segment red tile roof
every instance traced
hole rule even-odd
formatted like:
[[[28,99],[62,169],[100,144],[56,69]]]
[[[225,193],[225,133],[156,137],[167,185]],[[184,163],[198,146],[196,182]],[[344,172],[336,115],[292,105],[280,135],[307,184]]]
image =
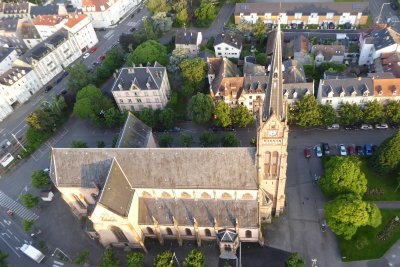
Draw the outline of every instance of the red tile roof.
[[[81,21],[87,17],[87,15],[85,14],[77,14],[75,15],[71,15],[68,19],[68,20],[64,25],[69,28],[72,28]]]
[[[42,16],[38,16],[33,20],[34,25],[53,26],[58,24],[67,17],[63,16],[47,15],[40,15]]]
[[[106,0],[82,0],[82,5],[84,8],[85,6],[87,11],[99,12],[103,11],[102,9],[101,11],[101,6],[104,6],[105,10],[109,8],[110,6],[108,3],[110,2]],[[92,7],[93,7],[94,5],[95,9],[96,10],[91,10],[87,8]]]

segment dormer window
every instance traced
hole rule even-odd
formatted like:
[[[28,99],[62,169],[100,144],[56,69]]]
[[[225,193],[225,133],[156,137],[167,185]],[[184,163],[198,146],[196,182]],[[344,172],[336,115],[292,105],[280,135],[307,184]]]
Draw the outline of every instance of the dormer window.
[[[382,90],[380,88],[378,91],[378,95],[381,96],[382,94]]]
[[[369,92],[366,88],[364,92],[363,91],[363,96],[366,96],[364,97],[369,96]]]

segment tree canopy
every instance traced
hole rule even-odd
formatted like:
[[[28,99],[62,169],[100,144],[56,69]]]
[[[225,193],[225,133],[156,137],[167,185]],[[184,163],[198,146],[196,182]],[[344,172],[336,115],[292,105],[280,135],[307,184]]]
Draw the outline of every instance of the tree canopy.
[[[191,147],[193,145],[194,141],[192,136],[188,134],[184,133],[183,132],[180,136],[180,144],[184,147]]]
[[[189,106],[189,110],[191,114],[192,118],[195,123],[205,123],[209,121],[213,113],[214,106],[213,103],[212,98],[208,95],[207,95],[200,93],[195,94],[197,95],[192,96]]]
[[[67,70],[69,74],[67,78],[67,89],[72,92],[76,93],[83,88],[89,84],[90,84],[93,78],[91,74],[89,73],[87,67],[83,64],[79,63],[71,67],[68,67]]]
[[[49,188],[51,185],[50,178],[48,172],[47,172],[43,170],[36,170],[38,171],[33,171],[31,174],[31,178],[33,187],[41,189],[42,188]]]
[[[167,49],[165,46],[154,40],[148,40],[137,47],[133,52],[129,53],[127,61],[127,65],[138,64],[147,65],[148,62],[152,64],[157,61],[159,63],[164,66],[168,65],[168,60]]]
[[[140,252],[129,252],[126,257],[126,265],[129,267],[140,267],[144,266],[144,254]]]
[[[385,107],[385,111],[386,117],[390,123],[395,124],[400,124],[400,101],[391,100]]]
[[[33,196],[34,195],[27,193],[29,194],[21,194],[21,199],[24,206],[29,209],[36,207],[39,203],[39,197]]]
[[[240,146],[240,142],[235,133],[229,132],[231,133],[225,133],[222,138],[221,142],[223,147],[238,147]]]
[[[362,201],[361,197],[353,194],[345,194],[339,196],[334,200],[325,204],[325,213],[328,225],[333,232],[347,240],[351,239],[359,227],[366,226],[378,227],[381,222],[381,215],[380,211],[375,204]]]
[[[336,123],[336,110],[330,104],[326,104],[324,105],[320,105],[321,119],[322,125],[326,126],[330,126],[335,123]]]
[[[164,251],[156,256],[154,262],[154,267],[174,267],[173,256],[172,252],[170,251]]]
[[[153,13],[162,12],[167,12],[169,11],[171,7],[170,6],[167,2],[167,0],[148,0],[146,4],[147,9],[151,12]]]
[[[384,122],[385,115],[384,110],[383,104],[379,102],[375,99],[375,100],[365,103],[363,111],[363,122],[370,124],[375,124]]]
[[[101,259],[100,267],[115,267],[119,265],[120,261],[118,257],[117,257],[112,249],[106,249],[103,254],[102,261]]]
[[[170,129],[174,127],[175,122],[176,118],[174,110],[170,108],[166,108],[162,110],[161,111],[159,115],[159,121],[166,129]]]
[[[397,131],[394,135],[385,140],[378,149],[377,153],[374,154],[371,161],[376,168],[379,172],[388,174],[392,173],[392,174],[396,173],[400,171],[400,131]]]
[[[214,0],[201,0],[200,5],[195,11],[196,21],[197,25],[203,27],[210,25],[217,15],[216,8],[216,1]]]
[[[288,267],[304,267],[305,265],[305,264],[304,260],[300,258],[299,254],[296,252],[297,253],[293,253],[285,262],[285,266]]]
[[[171,17],[168,17],[166,12],[159,12],[152,16],[152,19],[154,27],[154,28],[157,32],[164,33],[170,30],[171,30],[173,22]]]
[[[208,131],[204,131],[200,136],[200,143],[202,147],[213,147],[217,145],[218,144],[218,140],[216,136],[213,132]]]
[[[245,127],[249,125],[254,122],[254,117],[246,107],[242,105],[239,105],[233,109],[232,112],[232,122],[239,127]]]
[[[335,157],[330,157],[324,165],[325,169],[324,173],[319,182],[319,184],[324,193],[331,195],[336,195],[346,193],[352,193],[362,195],[366,192],[367,188],[367,180],[364,173],[360,170],[360,163],[358,159],[353,157],[345,157],[333,156]]]
[[[312,94],[304,96],[301,100],[297,101],[293,109],[290,110],[290,114],[293,121],[298,125],[302,127],[307,127],[316,126],[321,124],[321,113],[316,99]]]
[[[171,147],[171,146],[173,142],[173,137],[171,135],[167,133],[164,133],[160,135],[158,142],[161,148],[162,147]]]
[[[191,250],[185,258],[183,262],[183,265],[186,267],[204,267],[205,265],[205,259],[204,255],[200,250],[194,249],[192,250]]]
[[[146,107],[141,111],[136,114],[139,119],[148,126],[152,128],[156,127],[158,123],[158,118],[159,112],[148,107]]]
[[[339,110],[339,116],[340,114],[339,120],[340,124],[344,126],[352,126],[359,123],[361,121],[363,113],[362,112],[359,106],[355,103],[351,104],[352,103],[345,103],[343,104],[342,104]]]
[[[180,66],[182,73],[183,78],[193,86],[198,88],[202,88],[204,83],[204,78],[206,75],[205,71],[206,69],[206,65],[205,61],[200,58],[196,57],[197,58],[183,60],[180,64]]]
[[[232,110],[230,106],[226,103],[223,101],[219,101],[216,105],[214,112],[215,120],[215,124],[222,127],[227,127],[231,125],[232,123]]]

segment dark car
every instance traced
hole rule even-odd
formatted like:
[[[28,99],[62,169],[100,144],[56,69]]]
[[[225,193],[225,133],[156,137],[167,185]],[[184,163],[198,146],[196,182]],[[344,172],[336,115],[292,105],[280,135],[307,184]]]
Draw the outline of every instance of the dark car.
[[[304,154],[305,158],[309,159],[311,156],[311,149],[309,148],[305,148],[304,150]]]
[[[322,144],[323,150],[325,155],[330,155],[330,148],[328,143],[324,143]]]
[[[371,156],[372,154],[372,145],[368,144],[365,144],[364,149],[365,147],[365,152],[366,156]]]
[[[46,87],[45,92],[48,92],[53,89],[53,86],[50,85]]]
[[[394,10],[398,10],[399,9],[399,5],[397,1],[398,0],[391,0],[390,3],[391,8]]]
[[[350,145],[348,148],[348,154],[351,155],[355,155],[356,153],[355,146],[354,145]]]
[[[372,152],[373,154],[377,152],[378,146],[376,145],[372,145]]]
[[[66,95],[67,93],[67,89],[66,91],[65,89],[61,91],[62,96],[63,95]]]
[[[136,28],[134,27],[130,29],[130,32],[132,32],[136,30]]]
[[[62,76],[64,78],[68,76],[70,74],[66,71],[65,71]]]
[[[356,146],[356,151],[358,156],[364,156],[364,151],[362,147],[360,146]]]

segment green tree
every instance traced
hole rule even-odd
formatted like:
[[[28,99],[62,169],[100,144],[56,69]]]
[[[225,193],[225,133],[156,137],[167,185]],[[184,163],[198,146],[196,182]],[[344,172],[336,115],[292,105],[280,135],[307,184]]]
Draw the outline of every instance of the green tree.
[[[327,104],[319,106],[321,115],[321,119],[322,125],[326,126],[330,126],[335,123],[336,123],[337,118],[336,117],[336,111],[331,105],[327,103]]]
[[[291,117],[296,124],[302,127],[309,127],[316,126],[321,124],[321,113],[316,98],[312,95],[307,95],[303,97],[303,98],[296,102],[294,108],[290,110]]]
[[[240,142],[235,133],[231,133],[225,133],[222,138],[221,142],[223,147],[238,147],[240,146]]]
[[[244,3],[247,1],[245,0],[227,0],[227,3],[233,4],[236,3]]]
[[[76,257],[73,261],[74,264],[80,266],[87,264],[89,261],[89,251],[85,249],[81,254]]]
[[[33,187],[41,189],[45,188],[49,188],[51,185],[50,177],[49,176],[48,172],[46,172],[43,170],[36,170],[38,171],[33,171],[31,174],[31,179]]]
[[[112,107],[107,110],[106,111],[104,115],[105,125],[108,127],[115,127],[120,125],[121,123],[121,118],[122,114],[121,113],[117,108],[113,107]]]
[[[96,84],[99,85],[100,85],[105,81],[112,75],[113,71],[107,68],[106,66],[102,65],[96,69]]]
[[[223,101],[219,101],[216,105],[214,113],[215,119],[215,124],[222,127],[226,127],[231,125],[232,123],[232,110],[230,106],[226,103]]]
[[[137,114],[138,118],[144,123],[148,126],[152,128],[156,127],[158,122],[158,113],[154,110],[150,108],[147,107],[145,108]]]
[[[111,51],[107,52],[105,58],[103,62],[103,65],[111,71],[111,74],[115,70],[121,67],[124,63],[124,52],[121,46],[118,45],[110,50]]]
[[[138,44],[136,39],[133,34],[121,34],[119,37],[119,43],[122,49],[126,52],[130,52],[134,50],[137,46]]]
[[[381,222],[381,215],[379,210],[375,204],[362,201],[361,196],[350,194],[339,195],[335,200],[328,202],[325,206],[325,213],[328,225],[334,233],[342,237],[347,240],[350,240],[360,226],[367,226],[378,227]]]
[[[71,141],[71,145],[70,143],[71,148],[86,148],[88,147],[86,143],[87,142],[76,140]]]
[[[157,255],[154,261],[154,267],[174,267],[173,259],[173,255],[171,251],[165,251],[160,254]]]
[[[183,81],[182,90],[183,95],[188,96],[192,96],[195,90],[193,89],[195,89],[193,85],[187,81]]]
[[[148,0],[146,4],[146,6],[149,11],[153,13],[162,12],[167,12],[170,10],[170,6],[167,2],[167,0]]]
[[[8,256],[9,255],[5,253],[1,251],[0,251],[0,267],[6,267],[9,265],[6,263],[6,259]]]
[[[104,141],[97,141],[96,144],[97,148],[104,148],[106,145]]]
[[[180,144],[184,147],[191,147],[193,145],[194,141],[192,136],[188,134],[184,133],[183,132],[180,136]]]
[[[30,127],[32,127],[38,130],[49,132],[51,132],[54,130],[56,123],[57,117],[52,114],[48,111],[43,110],[43,108],[39,108],[33,112],[27,117],[26,121]]]
[[[342,157],[336,156],[330,158],[325,164],[325,169],[324,173],[319,182],[319,184],[323,192],[329,195],[337,195],[345,193],[352,193],[362,195],[366,192],[367,188],[367,180],[364,173],[360,170],[360,163],[357,158],[349,157]]]
[[[232,122],[239,127],[245,127],[249,125],[254,122],[254,117],[246,107],[242,105],[239,105],[232,110]]]
[[[375,100],[365,103],[363,111],[363,119],[365,123],[374,124],[378,123],[382,123],[384,120],[385,114],[383,105],[375,99]]]
[[[200,5],[195,11],[196,21],[198,25],[202,27],[210,25],[217,15],[216,8],[216,4],[214,0],[201,0]]]
[[[400,131],[397,131],[394,135],[386,139],[381,145],[378,149],[377,153],[375,153],[371,160],[371,162],[380,173],[391,174],[396,173],[400,171]]]
[[[398,125],[399,123],[400,125],[400,101],[391,100],[385,107],[385,113],[386,117],[390,123]]]
[[[187,81],[193,86],[197,87],[198,88],[202,88],[204,85],[204,81],[206,65],[205,61],[200,58],[196,57],[197,58],[190,59],[186,59],[181,62],[180,66],[182,73],[183,78]]]
[[[205,259],[204,255],[200,250],[194,249],[189,252],[189,253],[185,258],[183,262],[183,265],[186,267],[204,267],[205,265]]]
[[[259,42],[264,39],[265,35],[266,37],[266,33],[267,27],[266,29],[264,21],[260,18],[258,18],[257,22],[254,24],[253,29],[254,35]]]
[[[126,257],[126,262],[128,267],[140,267],[144,266],[144,254],[140,252],[129,252]]]
[[[202,147],[213,147],[218,145],[218,139],[214,133],[209,131],[204,131],[200,136],[199,140]]]
[[[119,265],[120,261],[112,249],[106,249],[103,254],[102,261],[101,259],[100,267],[115,267]]]
[[[258,53],[256,56],[256,60],[257,64],[265,66],[267,62],[267,55],[264,53]]]
[[[173,22],[171,17],[168,17],[166,12],[159,12],[152,16],[152,20],[154,27],[154,28],[157,32],[164,33],[169,31],[170,30],[171,30]]]
[[[359,106],[355,103],[351,104],[349,103],[345,103],[343,104],[342,104],[339,110],[339,116],[340,114],[339,120],[340,124],[346,126],[350,126],[358,124],[361,121],[362,117],[362,112]]]
[[[184,9],[183,9],[177,13],[176,18],[177,21],[180,26],[186,25],[188,22],[188,12],[186,8]]]
[[[189,104],[189,110],[193,119],[194,123],[205,123],[209,121],[213,113],[213,109],[214,107],[212,98],[208,95],[207,95],[200,93],[195,94],[197,95],[192,96],[191,100]]]
[[[67,78],[67,89],[71,92],[76,93],[80,90],[86,86],[91,83],[93,77],[92,76],[88,71],[86,65],[79,63],[71,67],[67,67],[67,71],[69,74]]]
[[[165,108],[160,112],[159,119],[160,122],[165,128],[170,129],[174,127],[176,116],[174,111],[170,108]]]
[[[152,64],[157,61],[159,63],[164,66],[168,64],[168,60],[167,49],[165,46],[154,40],[148,40],[137,47],[133,52],[129,53],[127,61],[127,65],[137,64],[141,64],[145,65],[148,63]]]
[[[293,253],[285,262],[285,266],[288,267],[304,267],[305,265],[305,264],[304,260],[300,258],[299,254],[296,252],[297,253]]]
[[[137,32],[134,33],[134,37],[136,40],[138,44],[144,43],[145,41],[150,40],[156,40],[157,38],[157,34],[155,30],[154,25],[151,19],[145,19],[142,25]]]
[[[173,73],[174,75],[181,74],[180,69],[180,65],[184,60],[189,58],[190,56],[190,54],[188,50],[186,49],[179,48],[173,50],[169,59],[169,65],[168,63],[167,69],[168,71]]]
[[[23,219],[22,222],[23,230],[26,232],[32,231],[31,230],[35,222],[34,220],[27,220]]]
[[[164,133],[160,135],[158,142],[161,148],[162,147],[171,147],[173,141],[173,137],[170,134]]]
[[[21,194],[21,199],[22,203],[26,208],[30,209],[36,207],[39,203],[39,197],[36,197],[29,193],[25,194]]]

